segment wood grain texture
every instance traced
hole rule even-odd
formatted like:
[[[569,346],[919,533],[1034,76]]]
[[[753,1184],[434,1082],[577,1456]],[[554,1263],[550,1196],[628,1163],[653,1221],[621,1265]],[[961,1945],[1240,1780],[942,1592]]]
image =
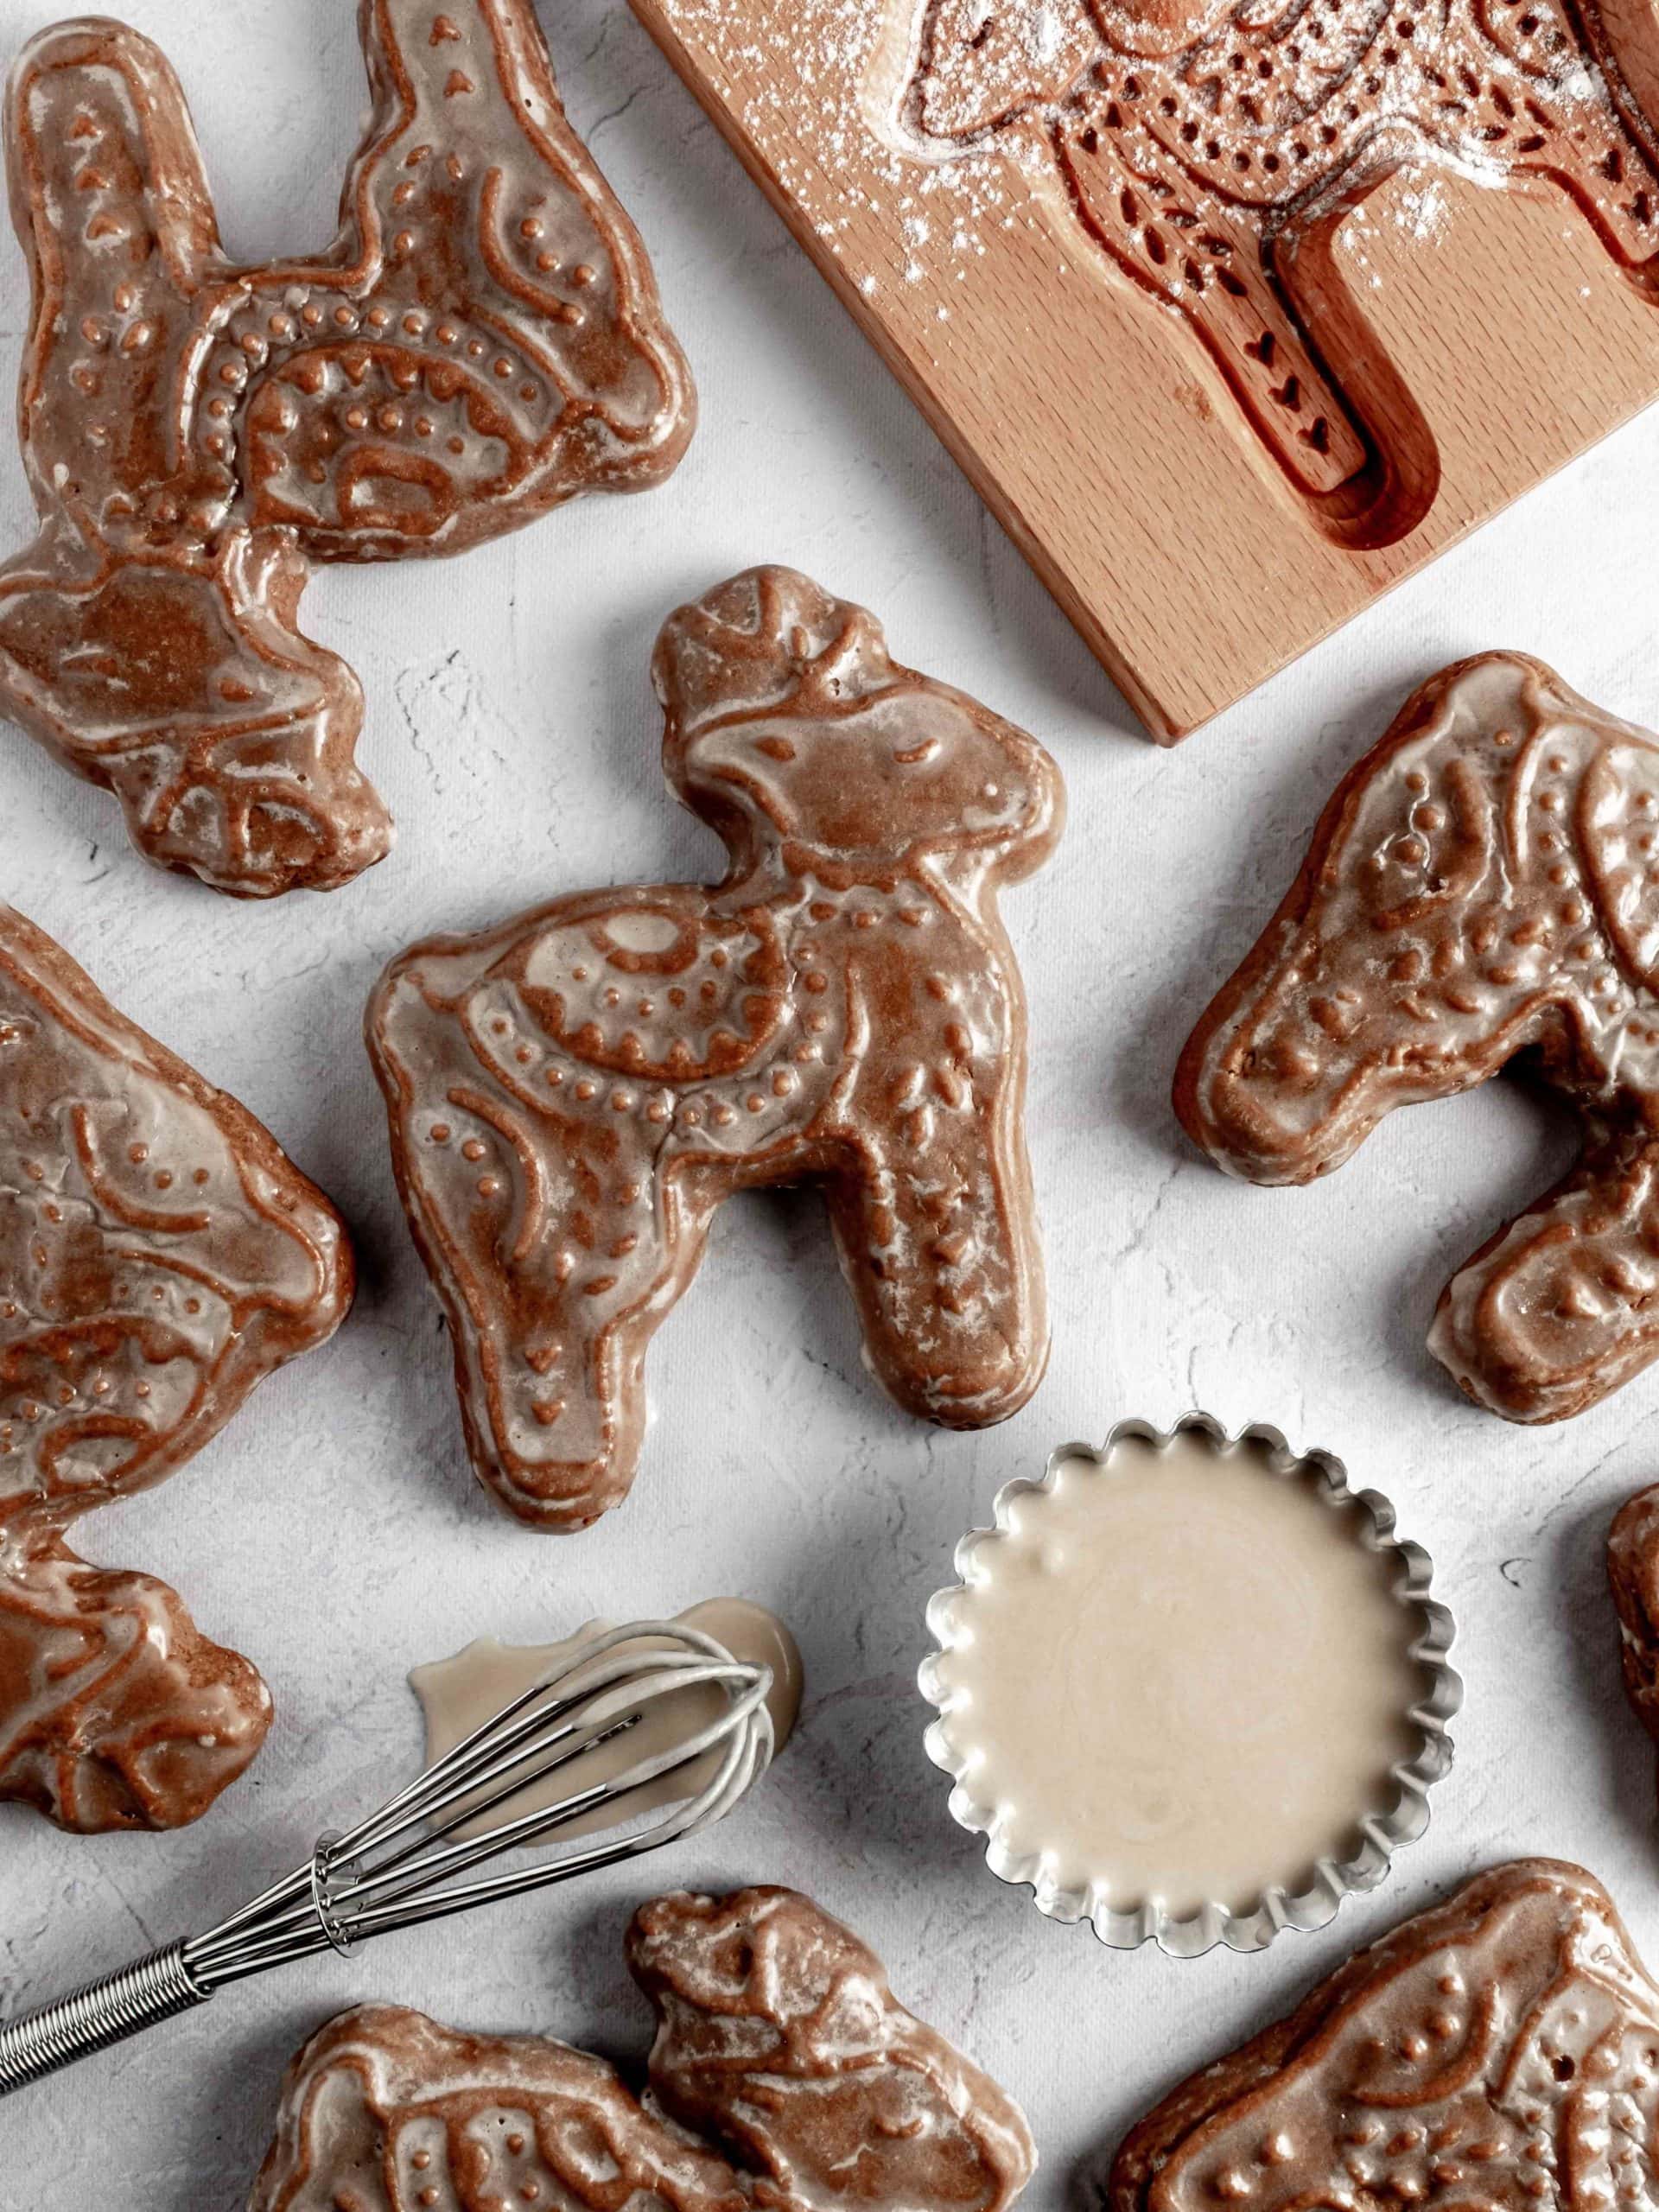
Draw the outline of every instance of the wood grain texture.
[[[1272,18],[1243,6],[1206,25],[1152,3],[1109,20],[1105,0],[632,0],[638,13],[1148,727],[1164,742],[1185,736],[1659,394],[1659,178],[1652,136],[1630,86],[1644,82],[1644,48],[1613,16],[1502,0],[1483,7],[1309,0]],[[1311,37],[1342,61],[1310,88],[1301,51]]]

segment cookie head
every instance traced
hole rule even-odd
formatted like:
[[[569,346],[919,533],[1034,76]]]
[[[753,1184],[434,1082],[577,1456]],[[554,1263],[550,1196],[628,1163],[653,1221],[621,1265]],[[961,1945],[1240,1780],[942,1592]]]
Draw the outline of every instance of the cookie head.
[[[669,619],[658,640],[652,676],[667,717],[664,753],[668,776],[690,807],[714,823],[747,860],[769,847],[793,847],[831,879],[882,880],[925,855],[970,851],[995,857],[1005,877],[1022,875],[1041,863],[1058,834],[1062,798],[1058,770],[1032,739],[957,692],[891,662],[880,627],[866,610],[835,599],[795,571],[764,568],[732,580]]]
[[[640,1907],[629,1929],[626,1946],[630,1972],[656,2002],[672,1998],[694,2009],[722,2014],[810,2012],[820,2005],[840,1976],[854,1968],[880,1974],[876,1961],[855,1936],[796,1892],[779,1886],[759,1886],[721,1897],[671,1892]]]

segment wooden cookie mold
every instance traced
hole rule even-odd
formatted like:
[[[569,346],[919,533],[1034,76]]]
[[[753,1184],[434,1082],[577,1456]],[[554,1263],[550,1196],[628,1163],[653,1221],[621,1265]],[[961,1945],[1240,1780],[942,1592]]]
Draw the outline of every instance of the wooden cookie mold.
[[[1157,737],[1188,732],[1646,403],[1659,389],[1659,335],[1651,319],[1659,240],[1659,36],[1650,9],[1541,0],[874,0],[801,10],[795,0],[633,0],[639,12]]]

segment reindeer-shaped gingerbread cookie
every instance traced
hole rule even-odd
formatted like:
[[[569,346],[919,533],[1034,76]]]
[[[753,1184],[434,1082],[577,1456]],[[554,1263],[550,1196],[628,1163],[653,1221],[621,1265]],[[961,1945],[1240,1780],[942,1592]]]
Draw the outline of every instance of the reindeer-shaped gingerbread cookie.
[[[564,118],[531,0],[361,0],[361,33],[374,100],[368,133],[346,181],[340,238],[319,257],[238,268],[224,255],[184,97],[165,58],[143,37],[106,18],[66,22],[34,40],[13,69],[4,118],[12,206],[34,285],[19,410],[23,454],[41,525],[35,544],[0,567],[0,708],[79,774],[114,792],[146,857],[241,896],[339,887],[385,853],[391,823],[353,760],[363,700],[352,671],[296,628],[309,563],[449,553],[523,524],[578,493],[654,485],[677,464],[693,426],[692,391],[636,232]]]
[[[1381,742],[1352,769],[1322,815],[1303,869],[1266,932],[1207,1010],[1184,1050],[1175,1083],[1175,1109],[1192,1137],[1224,1169],[1260,1183],[1305,1183],[1339,1166],[1390,1109],[1472,1088],[1522,1053],[1581,1118],[1583,1156],[1567,1179],[1489,1240],[1442,1293],[1429,1345],[1471,1397],[1513,1420],[1543,1422],[1580,1412],[1630,1378],[1659,1354],[1659,739],[1599,711],[1536,660],[1494,652],[1445,670],[1414,693]]]
[[[728,842],[730,867],[720,884],[596,891],[563,899],[480,936],[429,939],[396,960],[370,1002],[367,1039],[388,1102],[395,1169],[417,1242],[449,1313],[468,1446],[478,1475],[512,1512],[543,1529],[582,1527],[621,1497],[633,1477],[645,1420],[642,1363],[649,1338],[696,1272],[716,1206],[736,1189],[820,1180],[874,1372],[906,1408],[951,1427],[986,1425],[1017,1411],[1040,1379],[1048,1340],[1022,1125],[1025,1019],[1021,981],[996,913],[996,890],[1040,866],[1058,836],[1064,796],[1057,769],[1035,741],[959,693],[892,663],[874,619],[789,570],[765,568],[723,584],[667,622],[654,661],[670,784]]]
[[[90,1567],[67,1548],[67,1531],[85,1513],[168,1478],[212,1440],[265,1374],[331,1336],[350,1305],[354,1272],[343,1223],[260,1124],[118,1012],[60,948],[19,914],[0,904],[0,1796],[29,1802],[69,1830],[173,1827],[197,1817],[256,1755],[270,1723],[270,1698],[251,1663],[200,1635],[175,1591],[147,1574]]]
[[[857,1936],[798,1892],[767,1887],[723,1897],[669,1895],[642,1905],[627,1932],[627,1963],[658,2014],[647,2096],[637,2096],[608,2063],[543,2037],[463,2034],[400,2006],[360,2005],[327,2023],[296,2054],[285,2075],[276,2131],[249,2203],[252,2212],[513,2212],[532,2206],[577,2212],[1008,2212],[1036,2164],[1024,2116],[996,2083],[893,1998],[880,1961]]]
[[[1424,415],[1332,257],[1336,226],[1404,162],[1423,159],[1497,185],[1554,185],[1577,204],[1606,252],[1647,297],[1659,288],[1659,25],[1652,7],[1601,0],[889,0],[913,66],[898,73],[887,136],[925,157],[995,146],[1027,161],[1075,227],[1135,286],[1184,317],[1227,380],[1249,423],[1321,531],[1358,548],[1396,542],[1422,520],[1438,489],[1439,460]]]

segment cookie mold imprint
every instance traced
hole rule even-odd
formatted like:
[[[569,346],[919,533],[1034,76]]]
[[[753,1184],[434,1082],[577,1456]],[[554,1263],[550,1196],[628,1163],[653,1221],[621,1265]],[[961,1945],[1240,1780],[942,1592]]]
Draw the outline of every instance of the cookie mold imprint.
[[[1100,1446],[1066,1443],[1052,1453],[1041,1478],[1015,1478],[996,1493],[991,1527],[970,1529],[955,1551],[956,1581],[931,1599],[925,1617],[934,1645],[919,1669],[919,1687],[938,1713],[925,1735],[928,1757],[953,1779],[949,1808],[958,1826],[985,1839],[985,1860],[999,1880],[1031,1888],[1037,1909],[1057,1921],[1087,1921],[1103,1943],[1127,1950],[1151,1942],[1172,1957],[1194,1958],[1221,1944],[1240,1952],[1261,1951],[1286,1927],[1306,1933],[1327,1925],[1348,1894],[1372,1890],[1386,1878],[1395,1851],[1424,1834],[1429,1817],[1427,1793],[1449,1770],[1454,1752],[1448,1726],[1462,1704],[1462,1681],[1448,1661],[1456,1628],[1449,1609],[1431,1593],[1432,1561],[1421,1547],[1397,1535],[1394,1507],[1376,1490],[1353,1488],[1341,1461],[1324,1449],[1295,1453],[1278,1429],[1255,1423],[1231,1435],[1210,1414],[1192,1412],[1166,1432],[1140,1419],[1120,1421]],[[981,1801],[973,1776],[976,1754],[950,1724],[963,1700],[951,1679],[950,1656],[972,1644],[969,1593],[986,1582],[988,1559],[1018,1534],[1021,1502],[1056,1497],[1062,1471],[1071,1465],[1103,1471],[1124,1445],[1164,1454],[1190,1439],[1221,1455],[1252,1447],[1258,1465],[1271,1476],[1304,1483],[1313,1497],[1338,1514],[1354,1513],[1358,1547],[1392,1563],[1389,1597],[1412,1618],[1402,1656],[1421,1676],[1421,1691],[1401,1715],[1401,1752],[1386,1764],[1393,1802],[1385,1808],[1355,1813],[1352,1848],[1315,1857],[1310,1878],[1270,1882],[1233,1904],[1208,1900],[1188,1910],[1153,1894],[1122,1898],[1099,1874],[1085,1880],[1059,1864],[1058,1853],[1014,1835],[1006,1809]],[[1103,1711],[1112,1685],[1102,1682]]]

